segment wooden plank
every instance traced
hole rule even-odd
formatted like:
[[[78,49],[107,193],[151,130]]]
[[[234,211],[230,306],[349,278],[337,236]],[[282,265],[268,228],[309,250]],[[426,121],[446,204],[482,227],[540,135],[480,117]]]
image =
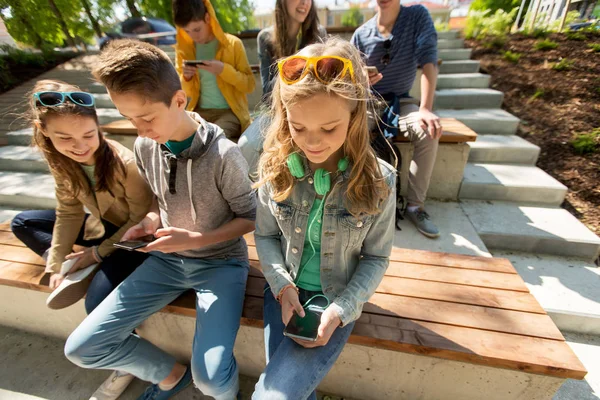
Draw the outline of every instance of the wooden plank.
[[[137,129],[130,121],[126,119],[122,119],[105,124],[101,126],[101,130],[106,133],[114,134],[129,135],[137,135]]]
[[[4,261],[0,261],[0,285],[4,285],[39,291],[51,292],[46,281],[47,278],[43,267],[30,264],[14,263]]]
[[[0,260],[19,263],[33,264],[38,265],[45,266],[44,260],[28,248],[25,248],[0,244]]]
[[[475,305],[510,310],[546,314],[545,310],[541,307],[535,298],[529,293],[468,286],[445,283],[408,279],[386,276],[382,281],[377,289],[378,293],[437,300],[462,304]]]
[[[15,235],[11,232],[1,231],[0,229],[0,244],[15,246],[20,247],[26,247],[24,243],[20,240],[14,236]]]
[[[401,278],[386,275],[377,289],[378,293],[420,298],[425,298],[464,304],[476,305],[511,310],[529,312],[541,314],[547,314],[544,310],[530,293],[468,286],[448,283],[427,281]],[[257,278],[264,278],[258,262],[251,262],[249,276]]]
[[[364,312],[356,324],[349,343],[389,350],[429,356],[455,361],[460,361],[493,367],[497,367],[564,378],[582,379],[587,372],[568,345],[564,342],[455,326],[372,314]],[[245,299],[242,320],[242,325],[263,328],[263,297],[247,295]],[[195,318],[195,298],[193,294],[185,294],[162,311],[183,314]]]
[[[476,141],[477,135],[474,131],[459,121],[453,118],[440,118],[443,131],[442,135],[439,141],[441,143],[463,143]],[[409,138],[399,134],[394,140],[396,142],[410,142]]]
[[[10,222],[0,223],[0,231],[9,232],[11,232],[10,226]]]
[[[518,274],[508,259],[502,258],[481,257],[419,250],[406,249],[394,247],[390,256],[390,261],[417,263],[442,266],[465,269],[470,269],[514,274]],[[248,245],[250,260],[259,260],[255,248],[254,234],[243,235]]]
[[[510,290],[521,292],[529,292],[527,287],[519,275],[508,274],[475,270],[467,270],[447,267],[433,266],[400,262],[391,262],[386,272],[386,276],[393,276],[397,277],[456,284],[496,289]]]
[[[538,314],[448,302],[436,300],[416,298],[394,295],[375,293],[364,307],[364,311],[368,313],[460,326],[557,340],[564,340],[562,335],[549,316],[542,314]],[[263,293],[264,283],[264,278],[249,277],[246,290],[246,294],[260,297]]]

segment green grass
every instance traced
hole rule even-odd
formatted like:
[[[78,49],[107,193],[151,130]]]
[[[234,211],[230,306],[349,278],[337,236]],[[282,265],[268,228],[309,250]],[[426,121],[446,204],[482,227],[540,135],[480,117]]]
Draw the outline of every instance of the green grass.
[[[537,89],[535,93],[530,97],[529,101],[531,102],[537,100],[537,99],[542,97],[545,94],[544,90],[540,89]]]
[[[503,53],[503,58],[506,60],[515,64],[517,64],[522,56],[522,55],[523,54],[514,52],[508,51],[507,51]]]
[[[579,32],[568,32],[566,33],[566,37],[568,40],[579,41],[583,41],[587,40],[587,36]]]
[[[574,138],[570,143],[574,149],[576,153],[581,154],[587,154],[596,152],[600,146],[600,128],[597,128],[592,131],[593,132],[576,134]]]
[[[600,43],[591,43],[587,45],[590,48],[595,52],[600,52]]]
[[[544,40],[537,42],[534,46],[535,50],[541,50],[543,51],[555,49],[558,47],[558,43],[554,42],[550,40]]]
[[[564,58],[552,66],[552,69],[559,72],[571,70],[575,64],[574,61],[569,60],[566,58]]]

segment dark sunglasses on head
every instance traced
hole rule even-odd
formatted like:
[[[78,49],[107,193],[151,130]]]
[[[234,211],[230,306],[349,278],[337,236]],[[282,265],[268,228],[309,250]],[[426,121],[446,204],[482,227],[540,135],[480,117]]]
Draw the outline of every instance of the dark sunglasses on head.
[[[391,60],[390,51],[391,47],[391,43],[392,44],[390,39],[388,39],[384,41],[383,46],[386,52],[381,58],[381,63],[384,65],[388,65]]]
[[[94,107],[95,101],[92,94],[84,92],[63,92],[47,91],[45,92],[37,92],[33,94],[34,99],[38,105],[49,107],[58,106],[69,100],[74,104],[85,107]]]

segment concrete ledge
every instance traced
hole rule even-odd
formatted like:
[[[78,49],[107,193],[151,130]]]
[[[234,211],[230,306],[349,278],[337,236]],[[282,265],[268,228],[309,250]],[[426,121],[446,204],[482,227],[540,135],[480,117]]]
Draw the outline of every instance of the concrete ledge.
[[[539,400],[551,398],[563,383],[563,379],[430,357],[374,348],[357,344],[348,344],[333,368],[319,387],[320,390],[348,398],[368,400],[393,399],[413,399],[510,400]],[[83,304],[79,303],[66,309],[58,311],[48,310],[45,306],[46,293],[1,286],[0,291],[0,324],[43,335],[65,339],[84,317]],[[195,318],[159,312],[148,319],[138,330],[141,335],[165,350],[173,354],[181,361],[189,361],[191,354],[191,346],[195,325]],[[265,363],[263,329],[255,327],[242,326],[238,334],[234,351],[240,367],[240,374],[256,377],[263,371]]]
[[[459,191],[468,157],[469,148],[466,143],[440,143],[431,179],[427,197],[432,199],[455,200],[458,198]],[[408,177],[414,148],[412,143],[396,143],[402,154],[403,163],[401,171],[402,185],[402,194],[406,196],[406,190],[408,186]]]

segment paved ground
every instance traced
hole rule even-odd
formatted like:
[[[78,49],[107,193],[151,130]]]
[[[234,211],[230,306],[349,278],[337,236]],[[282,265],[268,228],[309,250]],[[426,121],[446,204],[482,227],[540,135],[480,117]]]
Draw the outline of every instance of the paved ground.
[[[63,355],[63,344],[61,340],[36,335],[6,327],[0,325],[0,353],[2,357],[0,364],[0,400],[86,400],[110,373],[106,371],[93,371],[81,369],[70,363]],[[568,333],[564,336],[590,372],[584,381],[566,381],[553,400],[600,400],[600,337]],[[142,392],[146,384],[140,381],[134,381],[120,400],[134,400]],[[196,389],[190,387],[175,398],[177,400],[188,400],[211,399],[201,395]],[[249,399],[255,382],[252,378],[242,376],[242,398]],[[327,396],[319,397],[323,400],[342,400]]]

